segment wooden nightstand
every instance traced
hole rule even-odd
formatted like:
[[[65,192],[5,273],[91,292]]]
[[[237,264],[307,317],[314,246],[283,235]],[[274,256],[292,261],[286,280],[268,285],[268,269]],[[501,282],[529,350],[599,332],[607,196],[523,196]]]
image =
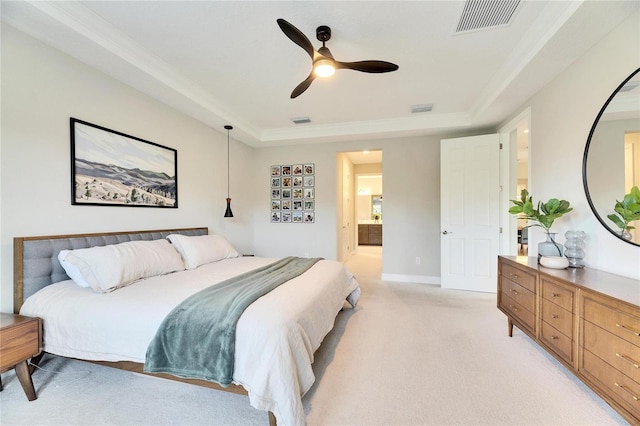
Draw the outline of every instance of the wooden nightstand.
[[[27,362],[27,360],[39,354],[42,350],[42,326],[41,319],[12,314],[0,313],[0,373],[15,367],[17,376],[29,401],[36,400],[36,395]],[[2,384],[0,378],[0,390],[2,390]]]

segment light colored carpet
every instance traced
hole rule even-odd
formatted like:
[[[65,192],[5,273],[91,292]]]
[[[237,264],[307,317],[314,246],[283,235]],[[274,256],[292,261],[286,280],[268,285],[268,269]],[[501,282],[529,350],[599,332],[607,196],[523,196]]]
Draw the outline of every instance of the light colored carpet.
[[[496,309],[496,295],[446,290],[423,284],[380,282],[380,248],[363,248],[347,264],[357,275],[364,292],[356,310],[346,309],[339,314],[334,328],[315,355],[316,384],[304,398],[308,425],[604,425],[627,424],[620,416],[554,359],[518,330],[508,338],[506,317]],[[143,425],[180,424],[241,425],[268,424],[267,415],[250,407],[247,397],[133,374],[95,365],[52,357],[42,366],[48,371],[36,371],[33,378],[38,396],[36,401],[28,402],[13,372],[2,374],[5,389],[0,395],[0,422],[4,425],[50,424],[67,425]]]

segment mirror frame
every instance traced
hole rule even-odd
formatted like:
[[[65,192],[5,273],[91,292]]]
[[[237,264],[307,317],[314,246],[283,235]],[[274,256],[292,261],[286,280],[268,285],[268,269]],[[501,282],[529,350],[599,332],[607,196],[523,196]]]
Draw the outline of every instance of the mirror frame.
[[[640,68],[638,68],[622,81],[606,101],[596,117],[589,134],[586,144],[583,156],[582,174],[583,186],[588,203],[593,213],[604,228],[616,237],[621,240],[632,245],[640,247],[640,244],[623,238],[620,234],[610,227],[600,215],[593,202],[588,188],[587,177],[587,165],[588,155],[592,137],[601,117],[613,99],[619,92],[622,87],[630,80],[640,72]]]

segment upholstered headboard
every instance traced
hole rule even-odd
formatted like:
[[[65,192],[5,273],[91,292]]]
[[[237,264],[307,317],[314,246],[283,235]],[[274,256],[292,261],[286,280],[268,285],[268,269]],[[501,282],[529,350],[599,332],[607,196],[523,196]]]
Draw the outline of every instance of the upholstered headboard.
[[[129,241],[162,239],[171,234],[198,235],[208,235],[208,228],[204,227],[189,228],[162,230],[102,233],[88,234],[61,235],[34,237],[14,237],[14,312],[18,313],[24,300],[31,295],[48,285],[69,279],[58,260],[58,254],[61,250],[76,249],[116,244]]]

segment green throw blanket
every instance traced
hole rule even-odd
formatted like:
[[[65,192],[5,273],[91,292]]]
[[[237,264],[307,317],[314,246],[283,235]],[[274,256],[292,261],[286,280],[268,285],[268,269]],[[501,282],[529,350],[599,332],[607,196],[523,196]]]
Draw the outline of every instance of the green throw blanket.
[[[154,373],[168,373],[185,378],[196,378],[216,382],[224,386],[231,385],[234,366],[236,324],[245,309],[253,302],[285,282],[302,274],[321,259],[315,258],[306,258],[288,257],[269,265],[247,272],[205,289],[189,297],[171,311],[160,326],[147,350],[144,371]]]

